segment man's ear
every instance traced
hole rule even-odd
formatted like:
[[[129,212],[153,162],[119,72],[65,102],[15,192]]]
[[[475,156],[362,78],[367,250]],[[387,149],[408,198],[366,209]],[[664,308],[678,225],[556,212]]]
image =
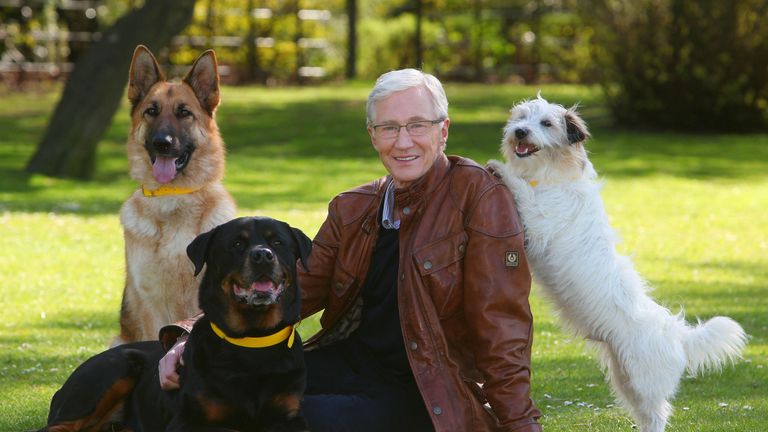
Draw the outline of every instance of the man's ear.
[[[566,111],[565,115],[566,129],[568,141],[572,144],[581,143],[591,136],[584,121],[578,114],[576,110],[576,105]]]
[[[372,127],[368,125],[367,130],[367,131],[369,135],[371,143],[374,149],[378,152],[379,150],[377,146],[377,144],[376,139],[374,135],[374,131]]]
[[[441,133],[441,148],[444,152],[447,145],[448,131],[450,123],[450,119],[446,118],[443,122],[441,126],[440,135]]]
[[[306,271],[309,271],[307,260],[311,251],[312,246],[312,242],[310,238],[304,234],[301,230],[292,227],[291,230],[298,249],[296,251],[302,265]]]
[[[187,255],[193,263],[195,267],[195,271],[194,275],[197,276],[202,270],[205,263],[209,244],[211,239],[217,228],[211,230],[196,237],[187,247]]]

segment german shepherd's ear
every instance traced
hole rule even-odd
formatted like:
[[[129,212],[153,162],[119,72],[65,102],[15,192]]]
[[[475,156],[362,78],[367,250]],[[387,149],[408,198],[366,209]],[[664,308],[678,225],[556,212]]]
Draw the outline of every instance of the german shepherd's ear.
[[[300,230],[296,228],[291,228],[293,236],[297,246],[297,253],[300,259],[302,265],[306,271],[309,271],[307,260],[311,251],[312,245],[311,239],[307,236]]]
[[[195,271],[194,275],[197,276],[201,271],[206,261],[206,257],[210,240],[217,229],[215,228],[196,237],[188,246],[186,251],[188,256],[195,266]]]
[[[591,136],[584,121],[577,113],[577,106],[574,106],[566,111],[565,116],[567,137],[570,144],[574,144],[582,142]]]
[[[219,84],[219,78],[215,53],[213,50],[207,50],[199,56],[186,76],[183,81],[189,85],[193,90],[202,107],[212,116],[220,101]]]
[[[155,58],[148,48],[143,45],[138,45],[134,51],[129,74],[128,98],[131,104],[133,110],[148,93],[151,87],[159,81],[165,81],[165,77]]]

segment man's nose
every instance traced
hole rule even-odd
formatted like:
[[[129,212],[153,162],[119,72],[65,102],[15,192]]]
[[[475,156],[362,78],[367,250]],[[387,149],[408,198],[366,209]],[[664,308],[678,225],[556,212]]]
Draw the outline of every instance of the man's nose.
[[[413,145],[412,139],[410,135],[407,131],[405,127],[401,127],[398,134],[395,139],[395,147],[401,148],[405,148],[409,147]]]

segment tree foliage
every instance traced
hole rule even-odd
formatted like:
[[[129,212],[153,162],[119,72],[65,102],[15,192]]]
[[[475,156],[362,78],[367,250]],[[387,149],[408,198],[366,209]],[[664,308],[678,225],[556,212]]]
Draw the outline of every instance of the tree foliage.
[[[768,41],[765,30],[765,18],[768,14],[768,2],[761,0],[701,0],[696,2],[683,0],[590,0],[582,3],[589,6],[588,18],[596,31],[596,58],[611,108],[616,119],[625,124],[695,130],[751,130],[768,127]]]

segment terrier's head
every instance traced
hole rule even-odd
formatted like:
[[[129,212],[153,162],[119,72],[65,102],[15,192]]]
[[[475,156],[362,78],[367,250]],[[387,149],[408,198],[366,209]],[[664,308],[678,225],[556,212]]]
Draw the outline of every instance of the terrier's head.
[[[504,134],[501,146],[501,150],[509,164],[523,171],[537,171],[542,168],[548,170],[573,166],[583,166],[586,159],[583,143],[590,136],[585,123],[578,114],[575,107],[566,110],[562,105],[550,103],[538,95],[536,99],[528,100],[515,105],[510,111],[510,117],[503,130]]]
[[[544,149],[553,149],[560,146],[566,146],[584,142],[590,136],[586,125],[576,112],[575,108],[567,109],[561,105],[549,103],[539,95],[536,99],[525,101],[514,106],[510,111],[511,115],[504,129],[504,135],[503,150],[508,159],[529,157]]]

